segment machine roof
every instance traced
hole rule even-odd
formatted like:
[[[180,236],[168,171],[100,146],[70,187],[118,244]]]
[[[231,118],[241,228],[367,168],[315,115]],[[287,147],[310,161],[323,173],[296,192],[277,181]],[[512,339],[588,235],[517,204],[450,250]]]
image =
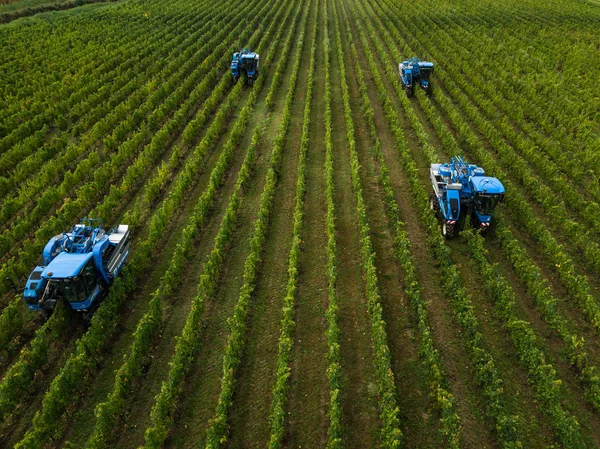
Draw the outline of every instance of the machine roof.
[[[501,182],[496,178],[484,176],[475,176],[471,178],[475,191],[479,192],[483,192],[489,194],[500,194],[505,193],[505,189]]]
[[[82,269],[85,265],[93,256],[91,252],[82,254],[78,253],[68,253],[62,252],[47,265],[42,274],[43,278],[53,279],[73,277],[79,274]]]

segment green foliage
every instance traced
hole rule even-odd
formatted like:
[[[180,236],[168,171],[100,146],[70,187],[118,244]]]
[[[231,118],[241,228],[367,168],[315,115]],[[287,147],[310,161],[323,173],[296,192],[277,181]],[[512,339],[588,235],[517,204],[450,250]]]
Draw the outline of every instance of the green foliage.
[[[578,370],[578,377],[586,392],[587,399],[596,410],[600,410],[600,377],[597,366],[591,364],[587,353],[584,339],[574,332],[568,319],[560,313],[558,301],[553,295],[549,284],[540,271],[530,259],[525,249],[502,220],[498,220],[496,231],[507,257],[512,264],[517,274],[534,300],[537,309],[556,334],[563,342],[570,364]]]
[[[417,320],[416,326],[420,337],[419,353],[428,376],[427,380],[430,390],[430,397],[434,403],[435,408],[440,411],[441,424],[440,431],[448,447],[458,448],[460,441],[460,419],[454,405],[454,398],[448,389],[444,373],[441,357],[434,344],[432,331],[427,318],[427,307],[425,302],[422,298],[417,275],[410,251],[411,245],[404,226],[400,219],[399,208],[392,187],[390,173],[384,158],[374,119],[374,113],[367,93],[367,89],[359,62],[359,56],[353,41],[349,21],[347,15],[343,9],[345,22],[348,33],[354,69],[357,79],[363,103],[363,109],[373,146],[374,155],[380,171],[379,183],[384,195],[386,212],[391,229],[394,235],[394,255],[403,270],[404,278],[405,292],[413,307]],[[359,35],[363,47],[367,46],[364,34],[360,30]]]
[[[167,381],[163,382],[161,389],[151,413],[152,425],[145,431],[145,447],[161,447],[167,436],[172,423],[172,418],[184,380],[194,356],[198,349],[198,338],[200,329],[198,325],[205,301],[212,296],[216,287],[219,273],[226,254],[226,248],[231,239],[243,196],[243,190],[250,177],[251,171],[250,167],[254,156],[255,148],[258,144],[260,136],[260,126],[255,131],[252,143],[245,161],[239,174],[235,189],[215,240],[215,244],[204,266],[198,289],[199,293],[193,302],[192,309],[188,315],[182,334],[177,342]],[[249,118],[250,113],[263,86],[265,77],[261,77],[256,82],[250,96],[248,105],[240,112],[240,124],[245,124]],[[263,50],[267,44],[272,44],[271,50],[277,48],[277,44],[284,29],[284,25],[287,21],[283,20],[280,24],[273,42],[269,42],[270,33],[275,31],[275,20],[258,48],[259,52]],[[269,51],[264,64],[267,68],[273,57],[274,51]],[[293,10],[293,4],[290,2],[287,14],[288,17]],[[258,264],[258,260],[253,259],[251,263],[255,269]],[[243,313],[236,309],[235,316]],[[243,126],[239,126],[240,138]],[[262,233],[266,232],[266,228],[262,227]]]
[[[49,345],[65,336],[70,321],[72,317],[67,308],[60,305],[55,311],[51,318],[42,325],[27,348],[23,349],[17,362],[13,363],[4,375],[0,384],[0,421],[5,421],[8,416],[21,404],[29,389],[36,372],[47,360]]]
[[[298,285],[298,262],[301,250],[303,219],[304,213],[303,208],[306,189],[306,161],[309,143],[310,118],[313,93],[317,36],[317,26],[319,22],[319,8],[317,10],[312,31],[311,48],[306,95],[305,98],[296,190],[292,244],[289,255],[288,264],[288,280],[286,290],[286,295],[283,302],[283,317],[281,323],[281,333],[279,338],[276,380],[272,390],[273,400],[272,398],[270,416],[271,432],[267,448],[276,449],[280,447],[284,432],[285,410],[287,402],[287,394],[291,369],[289,365],[291,360],[294,340],[294,333],[295,324],[294,317],[295,311],[296,293]]]
[[[226,441],[228,430],[227,421],[231,405],[231,400],[235,386],[235,376],[241,361],[246,341],[246,318],[252,295],[255,289],[263,252],[267,236],[268,227],[275,191],[277,185],[282,153],[290,123],[292,103],[297,83],[297,79],[302,61],[301,56],[309,14],[304,14],[290,81],[290,87],[286,96],[282,119],[272,152],[264,188],[261,197],[258,215],[254,223],[254,231],[250,240],[250,253],[245,261],[243,277],[244,283],[240,290],[240,295],[232,316],[229,320],[231,331],[228,337],[223,360],[223,376],[221,380],[221,391],[217,403],[215,417],[211,420],[207,431],[206,442],[206,448],[218,448]],[[285,61],[287,57],[282,55],[281,61]],[[296,23],[299,18],[301,14],[297,14]]]
[[[4,263],[0,272],[0,294],[8,291],[10,285],[3,280],[6,275],[17,278],[28,274],[48,239],[70,227],[78,217],[96,213],[107,222],[115,218],[117,207],[132,196],[140,187],[140,182],[149,172],[184,126],[187,118],[202,100],[211,94],[218,80],[219,62],[229,59],[230,42],[224,39],[230,30],[222,27],[231,18],[219,17],[211,25],[222,30],[212,37],[213,29],[205,30],[207,43],[196,53],[186,50],[160,73],[166,78],[159,88],[150,82],[136,94],[143,103],[132,115],[124,102],[103,120],[113,120],[116,127],[113,134],[126,126],[129,138],[111,152],[103,149],[101,158],[98,151],[91,151],[97,140],[82,140],[79,145],[70,147],[69,160],[54,159],[26,188],[19,191],[18,205],[22,206],[28,202],[67,166],[77,161],[76,167],[70,176],[68,170],[62,183],[56,188],[46,189],[33,209],[25,217],[14,222],[12,227],[6,229],[0,237],[0,247],[13,245],[36,229],[32,242],[26,247],[13,246],[14,255]],[[250,36],[251,29],[238,24],[242,33],[237,38],[237,42],[242,42]],[[200,116],[210,115],[213,111],[209,107],[218,104],[212,100]],[[120,187],[111,186],[118,176],[123,176]],[[41,224],[47,214],[56,209],[55,216]],[[110,121],[105,123],[106,132],[110,129]],[[98,203],[102,203],[92,212],[92,207]],[[109,186],[109,194],[101,201]],[[221,42],[215,48],[212,42]],[[101,122],[91,132],[103,125]],[[80,160],[87,153],[87,158]]]
[[[215,167],[211,173],[207,188],[200,198],[189,218],[188,223],[181,233],[181,238],[176,247],[168,268],[163,276],[159,286],[152,295],[148,310],[138,324],[129,356],[117,372],[115,384],[106,401],[96,407],[96,426],[86,446],[95,448],[106,447],[107,441],[116,419],[121,411],[131,390],[132,383],[142,374],[146,354],[151,348],[155,336],[163,323],[163,305],[172,295],[176,287],[181,285],[183,272],[198,234],[209,214],[230,167],[235,149],[243,135],[251,111],[255,102],[256,94],[251,94],[248,104],[243,108],[237,121]],[[255,152],[260,136],[257,131],[254,136],[246,158],[240,172],[237,190],[233,195],[239,195],[248,179]],[[234,217],[222,223],[223,228],[222,233],[225,237],[220,239],[215,251],[221,263],[225,246],[229,241],[235,221]],[[213,285],[216,283],[218,272],[216,268],[211,271]],[[233,209],[239,208],[240,201],[237,197],[232,199]]]
[[[480,331],[478,321],[472,309],[471,301],[464,287],[457,269],[450,256],[450,251],[439,231],[437,220],[429,207],[429,196],[418,175],[418,170],[407,145],[398,114],[387,96],[387,92],[373,58],[373,53],[380,58],[386,68],[386,74],[395,89],[404,111],[416,133],[424,153],[434,161],[434,151],[423,128],[400,85],[397,74],[392,70],[395,66],[391,61],[378,37],[379,32],[388,38],[384,27],[377,20],[378,32],[368,21],[361,4],[355,3],[375,48],[375,52],[366,51],[367,61],[384,107],[386,118],[394,136],[398,155],[402,161],[412,194],[412,201],[428,234],[428,245],[435,259],[439,262],[446,295],[450,300],[457,321],[463,332],[463,337],[476,373],[477,380],[486,400],[486,414],[493,420],[500,444],[507,448],[516,448],[523,447],[518,437],[517,426],[518,419],[506,409],[501,379],[493,358],[483,345],[483,336]],[[371,48],[361,30],[361,40],[366,49]],[[392,41],[386,40],[391,49]],[[374,13],[370,18],[377,17]],[[449,425],[453,426],[450,420]]]
[[[334,179],[332,129],[331,90],[330,69],[330,52],[328,26],[328,17],[327,1],[325,1],[323,15],[325,19],[324,36],[325,93],[325,142],[326,152],[325,167],[327,208],[326,221],[326,229],[328,241],[327,248],[328,300],[328,306],[326,316],[328,326],[326,333],[328,345],[327,359],[329,364],[327,370],[330,392],[328,416],[330,421],[328,432],[327,449],[339,449],[343,447],[341,391],[342,387],[342,381],[340,347],[340,330],[338,324],[338,300],[336,287],[337,277],[337,253],[335,220]]]
[[[197,180],[196,173],[208,151],[211,139],[206,136],[216,136],[218,132],[224,132],[223,124],[228,110],[242,92],[242,83],[232,90],[228,101],[220,109],[200,144],[196,147],[181,173],[172,183],[170,193],[160,206],[154,212],[149,219],[149,232],[145,240],[138,242],[136,252],[112,287],[110,292],[93,318],[91,327],[78,343],[76,352],[70,356],[58,375],[53,381],[43,400],[42,408],[33,419],[33,428],[29,430],[19,445],[25,447],[40,444],[61,431],[54,423],[63,414],[70,398],[85,378],[85,374],[95,367],[95,360],[99,356],[98,352],[116,329],[118,308],[135,287],[135,281],[151,262],[151,254],[160,243],[170,222],[170,218],[185,201],[186,195]],[[238,129],[234,136],[239,141],[242,131]],[[259,38],[259,33],[254,32],[254,39]]]
[[[545,355],[539,344],[531,323],[519,318],[516,308],[516,302],[513,291],[508,281],[500,275],[495,265],[490,264],[486,257],[488,253],[483,244],[483,238],[471,229],[462,233],[467,243],[476,268],[484,279],[485,286],[496,306],[497,313],[508,330],[519,355],[520,360],[529,373],[529,382],[535,386],[538,399],[542,402],[544,412],[549,418],[562,443],[567,447],[585,447],[581,435],[578,421],[564,409],[561,402],[561,382],[552,364],[547,362]]]
[[[383,321],[377,275],[374,261],[375,255],[371,240],[369,224],[363,196],[359,170],[358,155],[355,146],[355,132],[350,103],[350,96],[346,76],[341,36],[337,12],[334,8],[334,15],[338,58],[340,66],[342,92],[347,136],[350,156],[352,180],[359,226],[363,274],[365,279],[367,300],[367,309],[371,324],[371,337],[373,349],[375,356],[376,381],[378,385],[380,417],[382,424],[380,432],[381,445],[385,448],[399,448],[403,436],[400,429],[399,412],[396,397],[396,393],[384,320]]]

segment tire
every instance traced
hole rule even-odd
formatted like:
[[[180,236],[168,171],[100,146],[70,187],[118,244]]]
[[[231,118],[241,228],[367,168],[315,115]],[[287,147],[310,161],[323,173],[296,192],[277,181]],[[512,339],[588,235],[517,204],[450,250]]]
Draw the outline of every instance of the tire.
[[[252,87],[254,83],[254,78],[248,78],[248,86]]]
[[[473,227],[477,230],[478,229],[482,237],[486,237],[489,233],[489,230],[490,226],[482,226],[482,223],[478,218],[474,211],[471,218],[471,223]]]
[[[433,193],[430,197],[430,203],[429,201],[430,207],[430,208],[436,215],[436,217],[439,216],[439,212],[440,208],[439,201],[438,197],[434,194]]]
[[[406,93],[407,97],[412,97],[413,95],[413,88],[411,87],[404,86],[404,89]]]
[[[99,302],[97,301],[93,303],[88,311],[82,313],[82,319],[85,327],[88,328],[91,326],[91,322],[94,314],[98,308],[99,306]]]
[[[239,80],[239,76],[235,76],[231,77],[233,78],[233,83],[234,85],[237,84],[238,80]]]
[[[455,226],[449,224],[445,221],[443,221],[442,224],[442,235],[448,240],[453,239],[454,237]]]
[[[44,309],[45,310],[40,311],[40,316],[42,323],[45,323],[50,317],[53,311]]]

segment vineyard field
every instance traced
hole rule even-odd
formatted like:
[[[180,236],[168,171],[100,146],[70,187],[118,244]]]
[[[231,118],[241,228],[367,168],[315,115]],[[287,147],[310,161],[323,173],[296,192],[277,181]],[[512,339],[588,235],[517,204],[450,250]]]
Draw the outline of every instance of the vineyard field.
[[[19,0],[0,5],[0,447],[24,449],[61,448],[328,448],[600,448],[600,170],[600,3],[593,0],[86,0]],[[128,224],[132,246],[123,269],[89,321],[61,301],[49,316],[28,309],[20,292],[50,238],[69,229],[83,217],[100,218],[107,229]],[[503,183],[507,192],[485,237],[468,222],[453,239],[445,238],[433,205],[430,166],[460,155]],[[413,56],[435,63],[429,93],[418,87],[407,97],[397,65]],[[260,55],[259,76],[252,82],[231,79],[231,55],[245,47]]]

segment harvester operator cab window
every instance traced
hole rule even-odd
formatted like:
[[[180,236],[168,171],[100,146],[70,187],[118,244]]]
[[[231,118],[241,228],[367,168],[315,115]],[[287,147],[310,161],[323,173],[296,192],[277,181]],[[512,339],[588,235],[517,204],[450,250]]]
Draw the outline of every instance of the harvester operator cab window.
[[[87,297],[85,287],[84,280],[83,276],[77,276],[72,279],[70,283],[71,289],[71,297],[70,301],[75,302],[80,302],[85,301]]]
[[[475,199],[475,205],[478,212],[483,215],[491,215],[494,210],[503,197],[503,195],[486,195],[478,193]]]
[[[87,295],[92,293],[96,286],[96,279],[95,268],[91,259],[83,269],[80,276],[83,277]]]
[[[64,296],[64,292],[62,286],[62,281],[58,280],[49,280],[43,296],[47,299],[62,299]]]
[[[62,279],[50,280],[47,289],[46,299],[54,299],[58,300],[63,299],[70,302],[83,302],[87,297],[82,276],[68,279]]]

